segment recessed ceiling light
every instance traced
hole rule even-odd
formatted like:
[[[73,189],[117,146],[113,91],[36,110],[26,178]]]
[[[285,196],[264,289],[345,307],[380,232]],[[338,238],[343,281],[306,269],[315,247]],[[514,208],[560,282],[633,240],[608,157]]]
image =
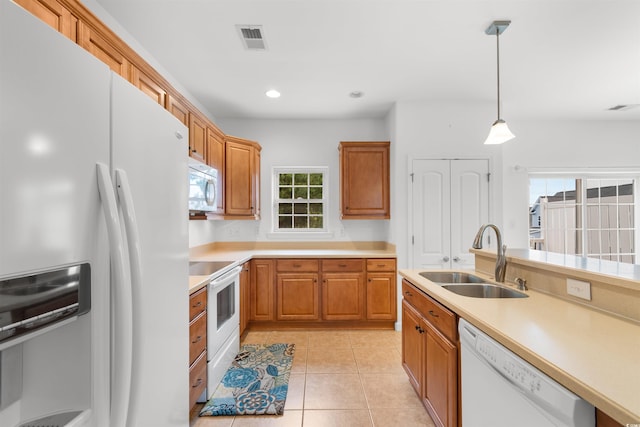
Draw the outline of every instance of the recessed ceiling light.
[[[278,98],[281,96],[280,92],[274,89],[273,89],[266,91],[265,95],[270,98]]]
[[[352,98],[361,98],[364,94],[363,92],[359,91],[353,91],[349,93],[349,96]]]

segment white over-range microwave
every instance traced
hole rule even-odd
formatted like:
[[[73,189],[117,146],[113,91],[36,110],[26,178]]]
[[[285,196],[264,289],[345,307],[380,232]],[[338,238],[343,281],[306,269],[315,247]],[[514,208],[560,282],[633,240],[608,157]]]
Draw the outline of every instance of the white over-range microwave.
[[[217,194],[218,190],[218,171],[203,163],[190,159],[189,160],[189,211],[203,211],[207,212],[215,211],[217,208],[219,194]]]

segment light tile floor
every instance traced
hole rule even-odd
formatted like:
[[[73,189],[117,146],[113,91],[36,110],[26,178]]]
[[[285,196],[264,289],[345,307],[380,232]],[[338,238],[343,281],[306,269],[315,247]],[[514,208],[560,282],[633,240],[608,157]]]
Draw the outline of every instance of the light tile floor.
[[[401,364],[401,333],[394,331],[351,330],[306,331],[249,331],[242,343],[295,343],[296,347],[284,415],[278,416],[198,417],[198,412],[202,405],[196,405],[191,416],[191,427],[359,427],[395,427],[399,426],[434,427],[433,423],[410,384]]]

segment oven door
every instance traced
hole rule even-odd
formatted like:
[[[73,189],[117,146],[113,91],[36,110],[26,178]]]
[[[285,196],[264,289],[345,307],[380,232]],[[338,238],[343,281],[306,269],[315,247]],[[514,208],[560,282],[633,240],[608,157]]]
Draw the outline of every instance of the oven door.
[[[212,280],[208,286],[208,314],[207,347],[208,359],[211,360],[230,335],[239,329],[239,274],[242,268],[239,266],[219,277]]]

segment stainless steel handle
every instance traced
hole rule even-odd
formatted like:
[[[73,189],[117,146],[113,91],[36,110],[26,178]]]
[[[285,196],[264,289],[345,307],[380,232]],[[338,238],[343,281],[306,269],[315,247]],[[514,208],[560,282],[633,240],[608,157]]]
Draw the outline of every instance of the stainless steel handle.
[[[203,380],[200,378],[199,377],[195,385],[192,385],[192,388],[195,388],[201,385],[199,384],[202,384]]]
[[[432,316],[437,318],[438,317],[440,316],[433,311],[434,310],[429,310],[428,313]]]
[[[458,256],[454,256],[453,259],[454,262],[460,262],[461,260]]]
[[[203,336],[197,336],[195,340],[194,341],[190,341],[194,344],[200,341],[201,341],[202,337]]]

